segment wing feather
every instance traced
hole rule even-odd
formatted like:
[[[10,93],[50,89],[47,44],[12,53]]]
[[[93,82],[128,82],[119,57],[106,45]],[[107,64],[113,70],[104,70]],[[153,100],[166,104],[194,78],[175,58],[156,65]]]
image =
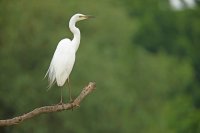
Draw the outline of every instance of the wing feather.
[[[75,60],[75,50],[69,39],[64,39],[60,41],[54,53],[52,60],[50,64],[50,66],[45,76],[45,78],[48,74],[49,84],[49,89],[55,82],[56,81],[58,86],[63,86],[65,82],[69,76],[72,70]]]

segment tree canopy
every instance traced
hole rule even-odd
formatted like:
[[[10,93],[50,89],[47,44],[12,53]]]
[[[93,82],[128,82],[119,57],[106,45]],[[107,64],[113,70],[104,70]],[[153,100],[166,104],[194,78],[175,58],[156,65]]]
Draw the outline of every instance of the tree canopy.
[[[84,133],[92,132],[99,133],[105,132],[114,133],[130,133],[134,132],[139,133],[196,133],[200,132],[200,114],[199,110],[200,106],[200,54],[199,50],[200,34],[200,9],[198,3],[195,8],[176,11],[171,8],[168,0],[163,1],[157,0],[108,0],[96,1],[90,0],[86,1],[60,0],[56,1],[52,0],[35,1],[19,0],[5,1],[7,0],[0,0],[0,58],[1,62],[0,67],[1,71],[0,76],[0,119],[10,118],[31,110],[39,106],[55,104],[59,102],[60,94],[60,88],[55,85],[48,91],[46,91],[48,84],[43,78],[47,70],[55,49],[59,41],[64,38],[73,38],[68,26],[68,22],[71,16],[76,13],[90,14],[96,16],[96,19],[81,22],[77,24],[81,31],[81,43],[76,56],[76,62],[70,77],[73,96],[77,95],[82,87],[90,81],[95,81],[97,85],[97,90],[87,99],[82,104],[78,110],[63,112],[36,117],[17,126],[0,128],[0,132],[5,133],[17,133],[26,132],[49,133],[59,132]],[[64,99],[66,103],[68,99],[67,86],[64,86]]]

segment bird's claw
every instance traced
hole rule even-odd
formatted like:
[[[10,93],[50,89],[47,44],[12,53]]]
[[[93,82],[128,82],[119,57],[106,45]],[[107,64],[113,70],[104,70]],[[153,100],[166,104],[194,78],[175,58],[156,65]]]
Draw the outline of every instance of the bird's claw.
[[[73,103],[75,101],[71,98],[70,97],[69,103]]]
[[[62,100],[56,105],[62,105],[63,104]]]

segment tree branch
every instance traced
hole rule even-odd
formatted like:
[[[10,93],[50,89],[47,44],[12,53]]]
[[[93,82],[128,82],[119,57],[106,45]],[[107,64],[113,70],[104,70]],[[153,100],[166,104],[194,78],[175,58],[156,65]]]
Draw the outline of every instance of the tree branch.
[[[56,112],[66,110],[74,109],[75,107],[79,107],[80,104],[83,99],[90,93],[95,89],[96,85],[94,82],[91,82],[84,88],[83,89],[79,95],[72,103],[60,104],[49,106],[45,106],[37,108],[27,113],[20,116],[19,116],[9,119],[4,120],[0,120],[0,126],[9,126],[21,123],[22,122],[25,120],[26,120],[41,114],[48,113]]]

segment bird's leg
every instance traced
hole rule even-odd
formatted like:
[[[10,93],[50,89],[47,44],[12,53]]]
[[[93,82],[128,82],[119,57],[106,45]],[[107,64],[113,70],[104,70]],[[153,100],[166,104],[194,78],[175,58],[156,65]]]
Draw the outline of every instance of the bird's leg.
[[[63,104],[62,97],[62,86],[61,88],[61,92],[60,103],[58,104]]]
[[[71,96],[71,89],[69,81],[69,77],[68,76],[67,82],[69,89],[69,94],[70,102],[73,102],[73,100]]]

